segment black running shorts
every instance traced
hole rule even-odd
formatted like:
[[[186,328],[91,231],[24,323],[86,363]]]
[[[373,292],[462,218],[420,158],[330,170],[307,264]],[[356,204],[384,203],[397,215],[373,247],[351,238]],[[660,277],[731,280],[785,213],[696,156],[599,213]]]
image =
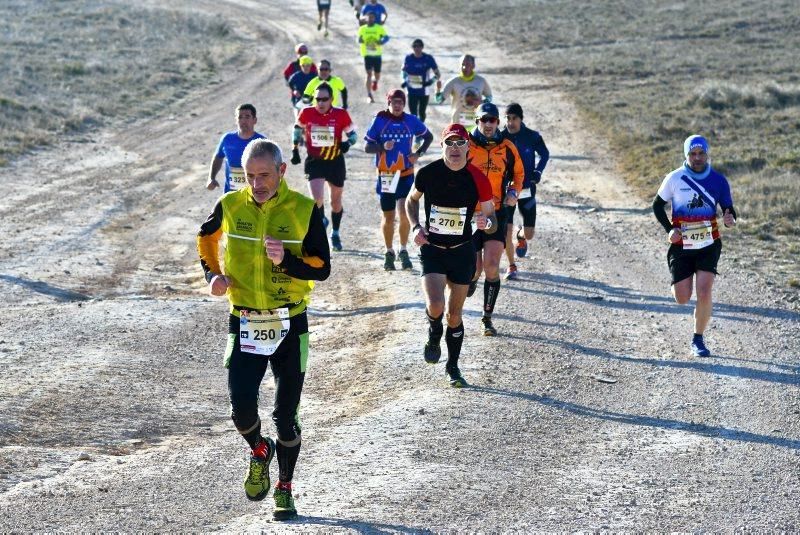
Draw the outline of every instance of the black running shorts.
[[[523,219],[523,227],[535,227],[536,221],[536,206],[535,197],[519,200],[516,206],[505,206],[507,224],[514,225],[514,215],[516,211],[516,207],[518,206]]]
[[[422,276],[434,273],[446,275],[447,280],[455,284],[469,285],[475,272],[476,256],[472,243],[468,240],[462,245],[453,248],[445,249],[429,244],[425,244],[420,247],[420,262],[422,267],[421,272]]]
[[[382,56],[364,56],[364,63],[366,71],[373,71],[380,74],[382,65]]]
[[[307,157],[305,161],[304,168],[305,173],[308,180],[323,178],[333,186],[343,187],[346,179],[346,169],[344,157],[341,155],[331,160],[326,160]]]
[[[698,271],[705,271],[717,274],[717,266],[722,247],[720,239],[716,239],[712,245],[698,250],[684,250],[681,245],[672,244],[669,248],[667,255],[668,264],[672,277],[672,285],[691,276]]]

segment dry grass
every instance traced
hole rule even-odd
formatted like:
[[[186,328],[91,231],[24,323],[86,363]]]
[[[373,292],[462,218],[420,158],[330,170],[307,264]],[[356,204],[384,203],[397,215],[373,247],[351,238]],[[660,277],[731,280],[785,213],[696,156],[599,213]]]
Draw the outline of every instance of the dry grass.
[[[617,155],[619,171],[639,193],[643,202],[651,200],[664,175],[681,164],[683,139],[697,132],[709,137],[713,166],[729,176],[744,235],[731,241],[745,248],[759,248],[770,239],[787,251],[800,247],[800,78],[796,51],[800,49],[800,11],[792,0],[694,2],[664,2],[660,0],[629,0],[590,3],[577,0],[497,0],[469,3],[469,19],[482,26],[481,32],[511,51],[506,69],[528,69],[534,84],[538,73],[552,80],[576,102],[583,115],[598,135],[606,136]],[[463,0],[441,0],[424,4],[424,10],[438,9],[449,17],[465,7]],[[796,287],[787,280],[798,280],[798,262],[793,263],[793,277],[785,278],[777,285]],[[514,58],[521,52],[535,57],[531,65],[521,65]],[[410,9],[423,10],[415,0],[396,0]],[[479,37],[473,51],[480,56]]]
[[[130,6],[129,2],[102,0],[90,2],[75,0],[46,1],[7,0],[0,3],[0,130],[0,164],[30,148],[46,144],[56,136],[106,123],[113,118],[137,118],[155,113],[166,104],[185,95],[192,88],[215,80],[219,66],[237,52],[237,40],[224,22],[211,17],[181,13],[164,9],[153,10]]]

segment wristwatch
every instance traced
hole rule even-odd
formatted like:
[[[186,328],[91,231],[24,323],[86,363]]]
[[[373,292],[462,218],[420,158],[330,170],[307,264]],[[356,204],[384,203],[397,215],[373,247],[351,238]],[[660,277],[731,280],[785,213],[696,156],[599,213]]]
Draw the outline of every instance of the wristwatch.
[[[422,228],[422,225],[419,223],[418,223],[413,227],[412,231],[417,231],[417,230]]]

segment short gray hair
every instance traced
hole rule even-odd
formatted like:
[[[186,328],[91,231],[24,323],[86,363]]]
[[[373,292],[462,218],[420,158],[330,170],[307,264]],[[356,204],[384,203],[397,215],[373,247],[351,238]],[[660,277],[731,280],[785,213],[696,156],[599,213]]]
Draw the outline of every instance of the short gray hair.
[[[282,150],[276,143],[270,140],[262,138],[258,138],[249,142],[245,148],[242,155],[241,161],[243,168],[247,161],[257,158],[262,158],[268,155],[272,157],[276,167],[279,168],[283,162]]]

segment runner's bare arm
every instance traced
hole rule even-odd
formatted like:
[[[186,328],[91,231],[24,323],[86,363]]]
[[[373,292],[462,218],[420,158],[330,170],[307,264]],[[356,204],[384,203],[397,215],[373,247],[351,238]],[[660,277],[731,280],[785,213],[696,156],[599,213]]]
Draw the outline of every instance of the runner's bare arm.
[[[484,201],[480,203],[481,210],[481,214],[485,216],[487,220],[486,226],[482,229],[488,234],[492,234],[498,230],[498,224],[497,217],[495,212],[493,199],[488,201]]]
[[[224,161],[224,157],[218,157],[215,155],[212,159],[210,166],[209,177],[206,185],[207,189],[212,190],[220,186],[216,180],[216,176],[221,168]]]

